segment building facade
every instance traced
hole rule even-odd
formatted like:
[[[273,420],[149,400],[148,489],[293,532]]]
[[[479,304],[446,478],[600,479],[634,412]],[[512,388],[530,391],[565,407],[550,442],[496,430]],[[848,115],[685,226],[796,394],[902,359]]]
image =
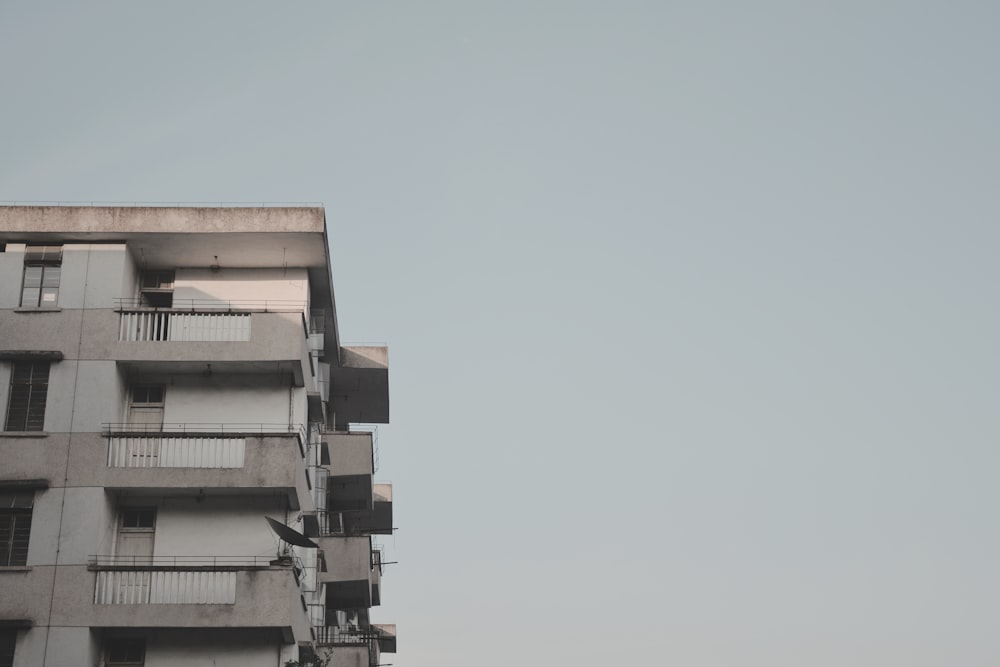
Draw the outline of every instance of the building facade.
[[[395,647],[395,626],[372,624],[369,611],[381,601],[382,554],[376,539],[392,532],[392,487],[375,483],[374,427],[358,427],[388,422],[387,348],[340,344],[323,208],[41,207],[0,206],[0,571],[0,667],[131,666],[272,667],[313,655],[329,655],[335,667],[371,667]]]

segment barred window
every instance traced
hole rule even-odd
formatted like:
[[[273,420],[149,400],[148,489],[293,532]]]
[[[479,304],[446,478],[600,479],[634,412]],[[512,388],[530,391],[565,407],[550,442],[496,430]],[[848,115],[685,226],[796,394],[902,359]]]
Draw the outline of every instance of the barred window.
[[[30,534],[34,493],[0,493],[0,566],[26,566]]]
[[[50,365],[49,361],[37,360],[13,362],[7,411],[5,431],[44,431],[44,420]]]

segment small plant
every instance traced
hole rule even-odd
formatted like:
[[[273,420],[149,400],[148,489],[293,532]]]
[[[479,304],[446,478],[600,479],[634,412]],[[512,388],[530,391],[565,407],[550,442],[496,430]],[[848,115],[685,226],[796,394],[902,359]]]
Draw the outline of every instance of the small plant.
[[[332,656],[327,655],[322,657],[318,655],[314,654],[312,656],[298,660],[290,660],[285,662],[283,667],[328,667]]]

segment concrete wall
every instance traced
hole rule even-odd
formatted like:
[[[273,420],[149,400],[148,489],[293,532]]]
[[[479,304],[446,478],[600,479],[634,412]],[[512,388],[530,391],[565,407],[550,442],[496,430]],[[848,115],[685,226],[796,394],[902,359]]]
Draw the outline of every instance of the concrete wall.
[[[272,379],[272,386],[263,386],[259,378],[242,379],[237,376],[212,379],[210,383],[199,377],[179,376],[165,390],[164,421],[168,423],[217,423],[221,422],[238,423],[292,424],[295,416],[294,404],[296,397],[290,386],[278,386],[277,378]]]
[[[172,643],[151,641],[147,641],[145,667],[274,667],[283,663],[278,662],[281,655],[281,645],[248,645],[241,643],[206,642],[198,644],[192,643],[190,639],[182,638],[183,643]]]
[[[290,568],[272,568],[256,570],[241,570],[236,572],[236,600],[234,604],[93,604],[96,573],[83,566],[64,566],[56,568],[55,583],[57,602],[52,611],[51,624],[58,626],[84,626],[110,628],[139,628],[162,627],[189,628],[274,628],[287,630],[287,640],[308,641],[311,633],[298,586]]]
[[[328,443],[331,464],[326,467],[332,476],[349,475],[364,475],[371,476],[373,472],[373,452],[372,435],[368,433],[325,433],[322,438]]]
[[[266,515],[283,523],[285,518],[283,503],[272,498],[259,498],[190,497],[186,498],[165,498],[156,503],[148,503],[158,507],[154,545],[154,556],[259,556],[272,557],[277,554],[278,541],[264,519]],[[136,504],[145,505],[144,499],[136,499]]]
[[[57,307],[63,309],[77,309],[86,307],[105,308],[113,307],[115,297],[129,297],[133,295],[135,280],[134,262],[125,244],[101,244],[65,243],[63,247],[62,268],[57,303]],[[5,252],[0,253],[0,308],[19,308],[24,262],[24,244],[8,244]]]
[[[366,647],[335,647],[331,648],[323,648],[318,651],[321,656],[329,655],[331,659],[328,667],[369,667],[369,649]]]
[[[319,574],[320,580],[325,582],[371,580],[371,542],[369,537],[363,536],[357,537],[340,537],[320,538],[319,543],[325,554],[327,563],[327,571]]]
[[[7,309],[17,308],[19,304],[23,273],[24,251],[24,244],[14,244],[8,243],[4,252],[0,252],[0,308]]]
[[[12,362],[8,361],[0,361],[0,429],[5,428],[8,400],[10,385],[10,377],[12,370]],[[0,345],[3,344],[2,330],[0,330]]]
[[[102,235],[178,233],[189,234],[223,233],[229,235],[254,232],[265,233],[304,232],[323,233],[325,225],[325,211],[319,207],[268,207],[264,208],[178,207],[30,206],[1,206],[0,211],[0,229],[8,237],[57,233],[62,235],[83,234]]]
[[[120,380],[120,374],[114,362],[106,361],[78,361],[72,358],[51,362],[43,431],[50,433],[81,432],[96,432],[101,430],[102,423],[122,421],[122,408],[124,400],[124,388]],[[0,365],[0,419],[5,421],[12,363],[4,360]]]
[[[214,272],[208,269],[180,268],[175,271],[174,299],[181,307],[188,299],[244,302],[249,301],[299,302],[306,304],[302,311],[308,314],[309,286],[307,272],[304,268],[272,269],[251,269],[223,268]]]
[[[32,480],[36,479],[47,480],[50,486],[61,484],[65,473],[69,447],[69,434],[29,434],[31,437],[12,437],[11,433],[0,434],[0,462],[4,462],[3,471],[0,476],[4,480]]]
[[[45,655],[44,667],[61,667],[65,665],[79,665],[86,667],[99,664],[101,653],[101,644],[99,634],[88,627],[70,627],[57,626],[48,628],[49,635]],[[43,664],[40,660],[30,664],[34,667]],[[40,628],[36,631],[40,636],[45,629]]]
[[[58,564],[85,564],[89,555],[107,553],[112,543],[114,520],[114,509],[103,488],[52,488],[36,492],[33,512],[27,564],[31,566],[44,565]]]

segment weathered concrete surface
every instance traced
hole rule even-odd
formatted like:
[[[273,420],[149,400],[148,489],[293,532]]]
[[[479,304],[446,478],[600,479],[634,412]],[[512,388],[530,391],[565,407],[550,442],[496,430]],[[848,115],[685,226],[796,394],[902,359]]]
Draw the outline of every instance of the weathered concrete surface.
[[[244,627],[281,629],[286,641],[310,641],[311,629],[303,606],[300,592],[291,569],[282,567],[237,571],[235,604],[134,604],[99,605],[94,603],[94,588],[96,584],[96,573],[83,566],[62,566],[56,574],[56,591],[60,604],[53,610],[51,624],[113,628],[233,628]]]
[[[0,588],[4,593],[0,598],[0,618],[14,620],[30,620],[36,625],[47,625],[48,611],[48,595],[39,595],[39,591],[47,591],[51,589],[55,566],[36,566],[29,569],[0,569]]]
[[[244,467],[231,469],[209,468],[114,468],[107,466],[108,439],[97,433],[74,434],[71,463],[67,485],[105,487],[112,490],[153,495],[187,491],[193,495],[233,494],[274,496],[279,494],[287,498],[291,510],[314,511],[314,502],[306,480],[306,472],[297,435],[247,436]],[[0,437],[0,447],[5,445]]]
[[[100,234],[112,234],[119,238],[127,238],[139,234],[269,233],[308,232],[323,233],[325,224],[324,208],[318,207],[224,207],[138,207],[72,206],[0,206],[0,239],[32,238],[35,234],[58,233],[65,238],[72,238],[73,233],[86,234],[88,238],[100,238]]]

